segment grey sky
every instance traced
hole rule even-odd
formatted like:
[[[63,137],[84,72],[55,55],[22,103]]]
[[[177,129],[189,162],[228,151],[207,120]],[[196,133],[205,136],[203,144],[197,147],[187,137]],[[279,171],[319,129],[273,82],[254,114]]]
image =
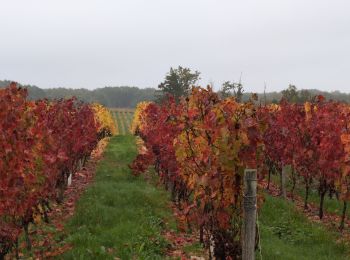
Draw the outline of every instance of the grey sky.
[[[110,85],[133,85],[141,87],[156,87],[170,67],[180,65],[199,70],[202,74],[202,86],[212,81],[217,88],[226,80],[238,80],[242,71],[246,91],[263,91],[264,82],[268,83],[268,91],[285,89],[291,82],[299,88],[313,88],[350,92],[350,1],[331,0],[327,1],[319,0],[258,0],[250,1],[222,0],[88,0],[10,0],[0,0],[0,79],[11,79],[26,84],[35,84],[41,87],[85,87],[90,89]]]

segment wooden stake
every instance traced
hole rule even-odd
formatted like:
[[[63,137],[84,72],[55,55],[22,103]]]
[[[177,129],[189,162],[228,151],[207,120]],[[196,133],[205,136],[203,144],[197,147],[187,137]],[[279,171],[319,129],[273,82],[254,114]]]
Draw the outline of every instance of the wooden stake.
[[[242,260],[255,260],[255,253],[256,221],[257,201],[256,197],[257,191],[257,169],[246,169],[244,173],[244,185],[243,218],[243,224],[242,256]]]

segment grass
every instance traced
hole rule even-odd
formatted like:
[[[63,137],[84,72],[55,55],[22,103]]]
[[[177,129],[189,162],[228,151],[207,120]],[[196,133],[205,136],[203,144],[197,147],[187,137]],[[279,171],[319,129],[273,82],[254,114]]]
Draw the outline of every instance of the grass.
[[[133,117],[133,110],[129,109],[124,109],[120,108],[120,109],[115,108],[111,109],[111,110],[115,118],[115,120],[118,126],[119,132],[119,134],[124,135],[126,135],[130,133],[130,129]]]
[[[131,123],[129,117],[126,115],[130,113],[124,111],[124,112],[119,113],[121,117],[124,122],[126,132],[129,133],[130,131],[130,127]]]
[[[340,216],[342,213],[343,206],[343,202],[341,200],[337,200],[335,194],[333,195],[333,199],[329,197],[328,193],[327,193],[324,199],[324,208],[326,212],[332,213],[336,214]],[[320,204],[320,196],[318,195],[317,184],[318,183],[314,182],[311,187],[309,193],[308,202],[315,204],[318,208]],[[300,180],[299,179],[296,185],[294,193],[304,199],[305,197],[305,187],[304,183]],[[275,185],[279,187],[279,183],[280,179],[279,180],[279,175],[273,175],[272,174],[271,179]],[[291,181],[287,181],[286,185],[287,191],[291,191],[292,187],[292,185]],[[350,217],[350,210],[347,210],[346,215],[349,219]],[[286,174],[289,174],[289,170],[288,173]]]
[[[108,145],[104,158],[98,165],[95,182],[87,190],[79,200],[75,214],[66,227],[69,234],[65,241],[73,245],[73,249],[62,256],[63,259],[113,259],[117,257],[123,259],[164,259],[168,243],[161,235],[165,227],[175,228],[175,223],[168,205],[169,199],[168,193],[152,184],[147,182],[141,177],[132,176],[127,165],[132,161],[136,154],[136,149],[133,136],[129,135],[113,137]],[[261,235],[262,259],[350,259],[349,251],[344,244],[339,242],[339,233],[331,232],[320,224],[310,222],[303,214],[297,211],[291,202],[265,195],[266,200],[259,213],[259,227]],[[195,243],[182,249],[189,254],[201,251],[201,244]],[[257,260],[261,254],[257,251]]]
[[[183,250],[186,254],[190,255],[194,255],[199,256],[204,255],[203,252],[203,248],[202,244],[199,243],[199,242],[195,242],[191,244],[189,244],[184,246]]]
[[[261,235],[262,258],[271,260],[278,259],[288,259],[293,260],[306,259],[350,259],[349,252],[344,243],[338,243],[339,233],[331,232],[320,224],[310,222],[303,214],[297,211],[292,203],[279,198],[274,198],[269,195],[265,195],[266,199],[259,214],[259,224]],[[260,259],[260,255],[258,251],[256,259]]]
[[[129,121],[129,127],[130,129],[133,119],[133,117],[134,113],[132,112],[128,112],[127,115],[127,117]]]
[[[118,134],[120,135],[124,133],[124,129],[121,121],[117,114],[117,112],[112,112],[114,117],[115,123],[117,124],[118,130]]]
[[[324,201],[324,209],[328,212],[336,214],[340,216],[342,213],[343,205],[343,201],[339,200],[337,200],[335,195],[334,194],[332,200],[327,193],[325,196]],[[319,208],[320,202],[320,197],[318,194],[318,190],[314,187],[314,188],[310,189],[308,201],[318,206]],[[304,184],[301,183],[296,186],[296,194],[297,194],[303,198],[305,198],[305,191]],[[348,209],[346,213],[347,217],[350,217],[350,212]]]
[[[126,123],[120,112],[115,112],[115,114],[119,124],[121,125],[121,126],[120,130],[121,128],[120,134],[124,135],[128,132],[127,131]]]
[[[165,225],[164,222],[172,219],[172,213],[168,206],[169,197],[166,192],[145,181],[142,177],[133,177],[127,165],[132,161],[136,154],[134,139],[131,135],[113,137],[108,146],[103,160],[99,163],[94,184],[88,188],[79,201],[77,207],[75,215],[67,225],[67,230],[70,235],[66,241],[73,245],[73,249],[63,255],[63,259],[113,259],[117,257],[124,259],[163,259],[165,250],[168,244],[160,234]]]

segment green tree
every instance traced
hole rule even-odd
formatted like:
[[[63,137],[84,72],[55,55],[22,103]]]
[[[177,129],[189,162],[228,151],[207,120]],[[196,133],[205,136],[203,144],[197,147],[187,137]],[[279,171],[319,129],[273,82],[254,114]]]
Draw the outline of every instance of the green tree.
[[[233,96],[236,98],[237,102],[241,102],[242,100],[244,90],[242,85],[241,82],[237,83],[227,81],[222,84],[222,88],[220,92],[221,96],[221,97],[226,98],[232,96]]]
[[[304,89],[302,90],[297,90],[296,86],[292,85],[289,85],[289,87],[281,92],[282,94],[282,98],[286,99],[288,102],[295,103],[299,103],[301,104],[312,99],[312,95],[310,92],[310,91]]]
[[[299,94],[299,98],[298,102],[301,103],[306,103],[304,102],[309,101],[312,99],[312,95],[308,90],[302,89],[304,90],[300,90],[298,94]]]
[[[169,73],[165,76],[165,80],[158,85],[159,92],[158,99],[162,100],[168,95],[173,95],[177,103],[181,97],[186,96],[189,92],[191,88],[200,78],[200,72],[196,71],[192,72],[191,69],[179,66],[177,69],[171,68],[170,69]]]
[[[293,103],[297,103],[299,98],[298,95],[297,89],[295,85],[291,85],[290,83],[289,87],[281,92],[282,94],[282,98],[286,99],[289,102]]]

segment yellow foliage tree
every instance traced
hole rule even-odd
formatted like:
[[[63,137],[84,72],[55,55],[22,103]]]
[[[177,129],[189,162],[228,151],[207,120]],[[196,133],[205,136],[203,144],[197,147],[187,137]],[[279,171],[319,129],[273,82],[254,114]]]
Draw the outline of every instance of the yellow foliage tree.
[[[98,129],[100,137],[103,138],[103,137],[116,135],[118,134],[118,130],[116,125],[114,122],[113,117],[111,113],[107,108],[102,105],[97,103],[94,103],[91,105],[95,115],[95,119],[99,124],[99,129]]]
[[[138,104],[135,111],[132,124],[131,126],[131,130],[132,134],[136,134],[138,130],[142,130],[143,115],[143,111],[148,107],[148,105],[152,103],[153,102],[148,102],[144,101],[139,103]]]

